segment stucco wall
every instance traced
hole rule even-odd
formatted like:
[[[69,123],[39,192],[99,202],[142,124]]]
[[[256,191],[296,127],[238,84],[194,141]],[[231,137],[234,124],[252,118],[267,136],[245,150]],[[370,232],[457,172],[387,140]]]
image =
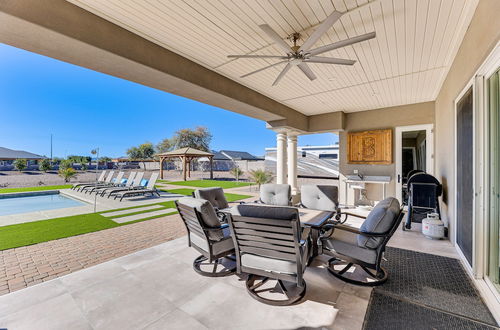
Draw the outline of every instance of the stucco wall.
[[[442,208],[443,217],[446,222],[454,218],[454,198],[455,194],[454,177],[454,148],[449,146],[454,146],[454,101],[469,81],[500,39],[500,0],[481,0],[477,7],[470,25],[452,65],[435,102],[436,114],[435,122],[437,127],[435,137],[435,171],[437,178],[443,183],[444,189]],[[449,228],[452,232],[450,237],[454,237],[453,233],[454,229],[452,224]]]
[[[347,175],[353,174],[353,170],[356,169],[364,175],[376,175],[391,176],[391,183],[388,185],[387,196],[395,196],[395,183],[394,178],[395,166],[394,162],[389,165],[357,165],[347,163],[347,132],[351,132],[378,129],[385,129],[392,128],[394,133],[394,128],[400,126],[416,125],[434,123],[434,102],[420,103],[352,113],[347,113],[345,131],[339,133],[340,155],[340,174]],[[381,192],[380,185],[367,185],[368,195],[369,199],[379,200],[381,197]],[[393,158],[395,154],[395,144],[393,139]]]

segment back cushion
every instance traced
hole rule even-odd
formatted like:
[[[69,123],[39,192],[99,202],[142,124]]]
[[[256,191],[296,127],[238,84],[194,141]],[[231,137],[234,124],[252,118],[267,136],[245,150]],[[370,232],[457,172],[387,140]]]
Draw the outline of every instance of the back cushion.
[[[207,200],[194,198],[190,197],[185,197],[178,200],[178,203],[197,210],[201,215],[202,220],[206,227],[220,227],[221,224],[212,205]],[[220,240],[223,236],[222,230],[213,230],[209,232],[209,237],[214,240]]]
[[[289,206],[290,202],[291,193],[291,189],[290,185],[286,184],[263,184],[260,189],[260,200],[265,204],[280,206]]]
[[[338,206],[338,187],[331,185],[302,185],[301,190],[301,203],[307,208],[326,211],[335,211]]]
[[[370,212],[360,228],[360,232],[384,233],[390,230],[399,215],[400,209],[399,201],[395,198],[389,197],[377,204],[371,212]],[[374,249],[377,248],[384,238],[380,237],[369,237],[361,235],[358,235],[357,239],[359,247],[365,247]]]
[[[195,198],[197,198],[207,200],[212,204],[212,206],[218,209],[224,209],[229,207],[228,203],[226,199],[222,188],[216,187],[212,188],[208,188],[196,190],[194,193]]]
[[[263,218],[271,219],[288,220],[298,219],[298,209],[290,207],[274,207],[259,205],[240,204],[233,209],[232,214],[246,217]]]

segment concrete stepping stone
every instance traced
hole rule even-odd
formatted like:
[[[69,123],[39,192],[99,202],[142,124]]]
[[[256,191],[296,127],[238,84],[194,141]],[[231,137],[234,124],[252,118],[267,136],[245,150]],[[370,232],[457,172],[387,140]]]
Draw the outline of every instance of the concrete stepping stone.
[[[102,213],[101,215],[105,217],[112,217],[120,215],[138,212],[142,211],[158,209],[164,207],[161,205],[151,205],[149,206],[142,207],[131,209],[123,210],[111,212]]]
[[[169,213],[176,212],[176,209],[170,208],[166,208],[168,209],[164,209],[156,211],[149,212],[118,218],[112,219],[114,222],[119,223],[124,223],[132,221],[139,220],[155,216],[164,215],[168,214]]]

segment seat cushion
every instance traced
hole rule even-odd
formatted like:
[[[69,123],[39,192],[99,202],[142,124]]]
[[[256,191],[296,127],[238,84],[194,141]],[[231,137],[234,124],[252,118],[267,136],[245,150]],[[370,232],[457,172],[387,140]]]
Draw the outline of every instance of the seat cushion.
[[[339,230],[335,230],[331,238],[323,242],[325,248],[329,250],[333,250],[339,254],[354,258],[373,265],[376,261],[376,250],[365,248],[358,246],[358,235],[347,231]]]
[[[307,208],[326,211],[335,211],[338,206],[338,187],[331,185],[302,185],[301,190],[301,204]]]
[[[226,252],[231,252],[234,248],[234,244],[230,234],[230,231],[228,227],[221,230],[223,237],[218,241],[212,241],[212,252],[217,255]],[[190,237],[191,243],[202,249],[204,251],[208,252],[209,250],[208,243],[205,238],[203,238],[191,232]]]
[[[290,204],[291,193],[291,189],[290,185],[286,184],[262,184],[260,190],[260,199],[263,203],[271,205],[282,206],[289,206]]]
[[[241,262],[242,266],[277,273],[293,274],[297,274],[297,266],[296,262],[262,256],[251,254],[243,254],[241,257]],[[309,246],[307,241],[301,241],[300,250],[302,261],[302,271],[306,268],[310,250]]]
[[[287,207],[276,207],[260,205],[240,204],[233,208],[231,212],[234,215],[238,215],[246,217],[263,218],[270,219],[289,220],[298,219],[299,214],[297,208]]]
[[[224,209],[230,207],[226,199],[222,188],[216,187],[209,188],[199,189],[194,192],[194,196],[195,198],[208,200],[214,208],[219,209]]]
[[[368,215],[366,219],[360,227],[360,232],[384,233],[390,230],[393,226],[400,212],[400,206],[399,202],[396,198],[390,197],[378,203]],[[359,247],[366,247],[374,249],[377,248],[384,238],[380,237],[367,237],[359,234],[357,239]]]

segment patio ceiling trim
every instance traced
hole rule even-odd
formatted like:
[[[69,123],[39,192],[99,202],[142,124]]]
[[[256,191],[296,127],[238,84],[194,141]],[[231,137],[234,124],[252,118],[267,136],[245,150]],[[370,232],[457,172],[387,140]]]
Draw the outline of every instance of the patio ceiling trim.
[[[166,49],[64,0],[7,0],[0,2],[0,42],[131,81],[222,108],[261,120],[268,121],[287,119],[288,124],[301,131],[308,131],[308,117],[299,112],[184,57]]]

